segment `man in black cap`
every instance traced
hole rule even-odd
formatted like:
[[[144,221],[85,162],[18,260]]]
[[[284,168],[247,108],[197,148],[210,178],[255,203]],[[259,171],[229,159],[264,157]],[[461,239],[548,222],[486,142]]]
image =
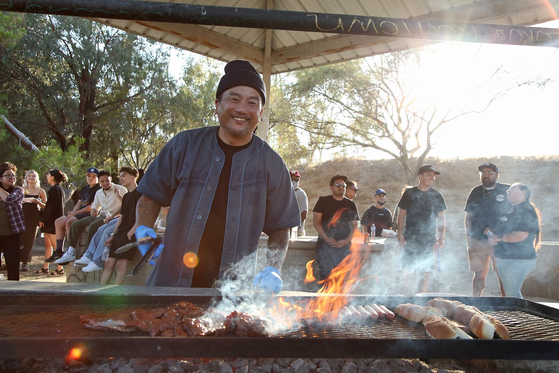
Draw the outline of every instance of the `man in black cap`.
[[[465,208],[466,213],[465,224],[470,271],[474,272],[472,291],[472,296],[481,296],[485,287],[490,262],[491,262],[499,280],[501,291],[504,297],[504,292],[499,278],[495,264],[495,259],[493,255],[494,247],[488,243],[488,239],[484,232],[487,227],[492,227],[497,226],[500,217],[507,213],[511,206],[507,198],[507,191],[511,185],[498,183],[499,171],[495,164],[488,162],[479,166],[481,184],[473,188],[468,197]]]
[[[79,193],[79,200],[74,206],[73,210],[55,220],[56,244],[56,249],[53,255],[50,259],[60,262],[59,265],[65,265],[77,258],[73,247],[68,251],[63,254],[64,241],[73,223],[90,215],[91,208],[96,192],[102,187],[99,185],[98,178],[99,171],[96,167],[91,167],[86,170],[86,185],[82,187]]]
[[[331,178],[330,183],[331,195],[320,197],[313,210],[313,226],[318,233],[317,250],[317,260],[320,272],[320,278],[323,280],[327,278],[332,270],[350,253],[350,248],[351,240],[359,218],[357,208],[354,202],[344,196],[346,189],[347,176],[341,175],[336,175]]]
[[[219,123],[218,127],[204,127],[181,132],[168,142],[150,166],[138,186],[138,191],[143,194],[137,205],[135,237],[156,237],[153,227],[161,207],[169,207],[164,244],[158,248],[159,258],[147,281],[148,286],[211,287],[225,275],[226,270],[246,256],[256,251],[261,232],[268,234],[268,251],[264,260],[266,267],[255,276],[252,284],[270,292],[280,292],[283,283],[280,274],[289,241],[288,229],[300,225],[300,214],[288,171],[280,156],[266,143],[253,133],[261,119],[263,107],[266,101],[266,91],[264,83],[256,69],[247,61],[235,60],[227,64],[216,93],[215,110]],[[144,254],[148,245],[141,245],[139,250]],[[255,273],[256,263],[248,272]]]
[[[445,218],[446,203],[441,193],[431,187],[439,173],[433,165],[422,165],[418,172],[418,185],[408,189],[404,192],[398,205],[400,209],[397,222],[398,230],[398,241],[403,249],[402,264],[408,270],[420,275],[417,289],[419,293],[427,291],[430,275],[434,272],[437,258],[433,254],[444,247],[444,242],[446,225]]]
[[[383,229],[392,229],[393,224],[391,212],[384,206],[386,202],[386,192],[382,189],[377,189],[374,196],[375,204],[365,211],[361,220],[361,223],[372,236],[381,237]],[[375,232],[371,232],[371,227],[373,223],[375,226]]]

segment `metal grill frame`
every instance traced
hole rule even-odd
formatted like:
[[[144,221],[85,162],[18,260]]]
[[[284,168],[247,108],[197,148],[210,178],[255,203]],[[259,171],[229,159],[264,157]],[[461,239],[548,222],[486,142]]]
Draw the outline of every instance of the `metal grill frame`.
[[[306,338],[289,336],[262,338],[232,337],[196,337],[192,338],[139,336],[133,333],[100,332],[104,336],[96,337],[58,334],[41,337],[10,337],[0,338],[0,358],[65,358],[74,347],[80,347],[87,358],[111,357],[174,358],[200,357],[215,358],[408,358],[433,359],[507,359],[530,360],[559,360],[559,340],[450,340],[391,338],[354,338],[350,337]],[[145,296],[53,294],[12,295],[3,298],[0,314],[11,306],[40,305],[55,305],[63,310],[65,306],[84,306],[84,314],[100,306],[109,305],[114,308],[132,308],[136,305],[166,306],[178,301],[189,301],[202,306],[209,305],[215,297],[187,295],[183,296]],[[488,297],[477,298],[461,297],[445,297],[478,307],[481,311],[507,311],[516,310],[543,317],[554,322],[559,322],[559,310],[523,299]],[[391,308],[402,303],[426,304],[430,297],[356,296],[347,297],[356,304],[382,303]],[[308,299],[318,295],[314,294],[304,297],[286,297],[289,302]]]

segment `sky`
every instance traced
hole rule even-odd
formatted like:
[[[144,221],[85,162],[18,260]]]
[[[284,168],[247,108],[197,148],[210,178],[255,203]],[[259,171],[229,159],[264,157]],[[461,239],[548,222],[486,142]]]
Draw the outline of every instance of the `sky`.
[[[460,159],[476,157],[519,156],[546,156],[559,155],[559,148],[556,144],[559,133],[559,119],[557,107],[559,103],[559,48],[537,47],[452,42],[439,44],[434,47],[435,51],[423,59],[421,71],[417,78],[417,89],[426,100],[430,100],[443,110],[452,105],[456,110],[482,109],[495,93],[504,91],[516,83],[532,80],[541,81],[548,80],[545,86],[531,85],[513,89],[495,101],[482,113],[471,114],[455,120],[445,125],[436,133],[434,149],[429,153],[429,157]],[[191,52],[175,51],[172,55],[171,67],[174,72],[180,71],[181,54]],[[364,154],[368,158],[388,158],[385,154],[374,150]],[[559,20],[537,26],[559,28]],[[490,78],[498,68],[498,78]]]
[[[436,136],[436,145],[430,155],[445,158],[467,158],[483,156],[542,156],[559,154],[559,149],[556,145],[557,141],[559,119],[557,112],[559,93],[559,49],[546,47],[528,47],[497,45],[483,45],[464,43],[450,43],[441,47],[430,61],[426,61],[424,78],[427,94],[432,94],[435,102],[442,102],[441,106],[452,103],[458,107],[462,105],[481,108],[490,100],[494,92],[502,91],[518,82],[533,80],[539,81],[550,80],[543,86],[533,85],[514,88],[493,102],[485,112],[468,115],[445,125]],[[504,76],[483,85],[499,67]]]

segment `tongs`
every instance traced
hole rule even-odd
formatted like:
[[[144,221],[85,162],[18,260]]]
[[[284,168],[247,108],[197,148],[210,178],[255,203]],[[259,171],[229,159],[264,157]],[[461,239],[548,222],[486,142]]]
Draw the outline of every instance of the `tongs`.
[[[158,237],[154,238],[150,237],[146,237],[137,241],[123,246],[117,249],[114,253],[120,253],[125,252],[131,249],[140,245],[145,244],[151,243],[150,247],[126,277],[127,278],[132,277],[138,274],[146,263],[150,260],[161,243],[163,237]]]

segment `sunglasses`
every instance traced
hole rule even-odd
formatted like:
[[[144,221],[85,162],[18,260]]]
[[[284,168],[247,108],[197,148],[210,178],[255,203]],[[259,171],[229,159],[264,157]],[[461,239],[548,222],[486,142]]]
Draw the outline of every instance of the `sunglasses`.
[[[15,179],[16,177],[16,175],[12,174],[5,174],[3,175],[2,176],[2,177]]]
[[[356,188],[350,187],[346,188],[354,191],[357,193],[358,191],[358,189]]]
[[[346,184],[344,183],[335,183],[334,186],[339,188],[340,187],[346,187]]]

